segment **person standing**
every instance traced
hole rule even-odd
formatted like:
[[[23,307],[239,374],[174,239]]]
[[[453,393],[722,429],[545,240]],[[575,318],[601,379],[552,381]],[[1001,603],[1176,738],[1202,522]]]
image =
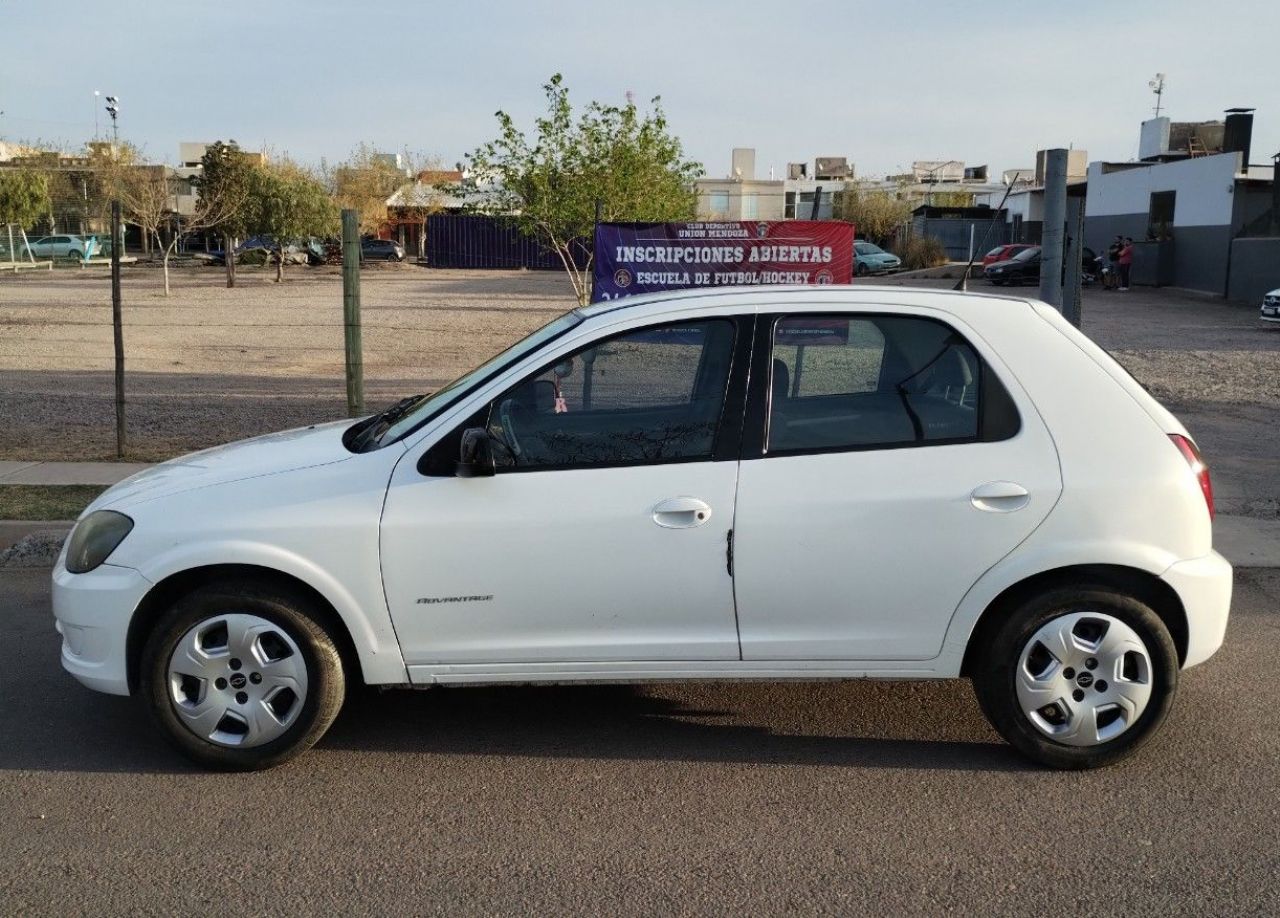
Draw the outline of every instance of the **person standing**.
[[[1133,255],[1133,241],[1131,237],[1125,237],[1118,255],[1118,260],[1120,276],[1119,285],[1119,291],[1128,291]]]
[[[1123,237],[1118,234],[1107,250],[1106,261],[1106,273],[1103,287],[1108,290],[1114,290],[1118,285],[1119,261],[1119,254],[1123,246]]]

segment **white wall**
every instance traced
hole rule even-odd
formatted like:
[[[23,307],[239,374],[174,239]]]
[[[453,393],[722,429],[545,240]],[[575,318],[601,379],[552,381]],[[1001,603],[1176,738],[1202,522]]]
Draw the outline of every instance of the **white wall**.
[[[1234,183],[1239,163],[1239,153],[1226,153],[1104,173],[1101,162],[1090,163],[1089,171],[1086,212],[1089,217],[1113,216],[1149,213],[1151,192],[1176,190],[1174,226],[1208,226],[1229,225],[1232,220]]]

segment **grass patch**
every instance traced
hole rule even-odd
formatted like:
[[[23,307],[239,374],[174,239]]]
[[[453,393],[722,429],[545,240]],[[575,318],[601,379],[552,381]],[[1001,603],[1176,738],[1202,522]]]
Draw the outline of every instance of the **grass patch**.
[[[0,485],[0,520],[74,520],[90,502],[105,490],[105,486],[83,485],[49,486],[45,485]]]

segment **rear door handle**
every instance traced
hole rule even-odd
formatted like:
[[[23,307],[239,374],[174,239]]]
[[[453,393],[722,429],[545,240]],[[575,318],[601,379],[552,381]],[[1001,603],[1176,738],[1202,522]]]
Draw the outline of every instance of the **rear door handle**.
[[[691,497],[675,497],[663,501],[653,508],[652,517],[655,523],[665,528],[692,528],[701,525],[710,519],[712,512],[711,507],[702,500]]]
[[[1026,506],[1030,499],[1028,489],[1016,483],[1007,481],[994,481],[979,486],[971,493],[971,503],[978,509],[989,512],[1011,512]]]

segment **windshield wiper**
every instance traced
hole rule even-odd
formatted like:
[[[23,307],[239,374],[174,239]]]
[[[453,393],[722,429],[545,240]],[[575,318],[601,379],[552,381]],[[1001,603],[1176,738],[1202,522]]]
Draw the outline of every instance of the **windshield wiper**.
[[[390,426],[406,414],[420,401],[425,398],[425,394],[417,394],[403,398],[369,419],[361,430],[353,443],[354,451],[363,452],[380,438]]]

